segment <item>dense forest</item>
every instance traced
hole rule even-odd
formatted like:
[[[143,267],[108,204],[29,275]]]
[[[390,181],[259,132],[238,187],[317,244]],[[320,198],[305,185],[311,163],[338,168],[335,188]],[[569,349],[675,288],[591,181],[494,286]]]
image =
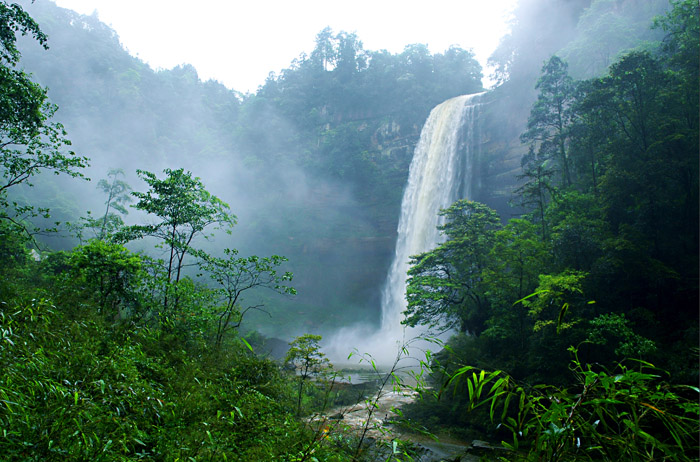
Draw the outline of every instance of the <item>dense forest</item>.
[[[322,337],[353,323],[377,324],[379,296],[395,245],[398,212],[414,148],[430,109],[451,97],[483,91],[483,71],[472,52],[455,46],[437,54],[420,44],[407,45],[402,53],[365,50],[357,34],[325,28],[316,35],[315,48],[263,82],[254,94],[241,94],[212,81],[202,83],[191,65],[156,71],[124,51],[115,32],[93,16],[83,16],[46,2],[0,3],[0,421],[0,460],[185,460],[296,461],[429,460],[414,431],[501,444],[484,458],[492,460],[698,460],[699,95],[700,12],[696,1],[520,1],[510,32],[490,59],[497,85],[484,96],[475,194],[439,211],[444,242],[411,258],[407,279],[405,325],[444,334],[420,361],[427,373],[412,387],[418,396],[379,433],[370,432],[379,395],[341,380],[322,351]],[[364,401],[367,417],[359,428],[343,424],[343,417],[324,417],[330,410]],[[358,356],[379,375],[380,395],[396,375],[389,375],[361,350]]]

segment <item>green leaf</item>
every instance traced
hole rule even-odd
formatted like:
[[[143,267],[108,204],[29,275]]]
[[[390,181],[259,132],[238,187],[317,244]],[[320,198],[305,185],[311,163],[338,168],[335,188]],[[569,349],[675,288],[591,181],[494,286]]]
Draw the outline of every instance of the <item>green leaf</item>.
[[[564,318],[570,306],[568,302],[565,302],[560,310],[558,317],[557,324],[557,333],[560,333],[561,329],[563,325]]]
[[[241,340],[248,349],[252,352],[254,352],[253,348],[252,347],[248,341],[245,338],[241,337]]]

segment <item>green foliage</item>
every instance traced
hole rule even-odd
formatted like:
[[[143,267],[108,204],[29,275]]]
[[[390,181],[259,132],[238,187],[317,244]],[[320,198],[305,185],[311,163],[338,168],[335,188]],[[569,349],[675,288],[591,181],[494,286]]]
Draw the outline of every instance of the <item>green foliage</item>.
[[[124,175],[123,169],[110,169],[108,172],[108,179],[101,179],[98,183],[98,188],[102,190],[107,196],[105,203],[106,207],[99,233],[99,238],[104,239],[107,235],[112,234],[118,230],[124,223],[119,216],[109,211],[111,208],[123,215],[128,214],[128,210],[122,205],[133,201],[128,193],[133,189],[124,181],[117,178]]]
[[[643,358],[647,357],[657,349],[654,342],[641,336],[633,331],[628,320],[624,316],[613,313],[609,313],[600,315],[590,321],[591,329],[588,335],[587,342],[594,344],[606,345],[613,342],[614,352],[615,354],[622,357]]]
[[[23,71],[16,69],[20,58],[20,53],[16,46],[16,34],[30,35],[46,48],[46,37],[37,24],[19,5],[1,1],[0,6],[0,177],[0,219],[27,233],[33,233],[38,230],[26,220],[39,216],[48,216],[47,211],[12,199],[7,195],[17,186],[23,184],[31,186],[31,179],[43,171],[51,171],[57,174],[63,173],[75,177],[83,177],[79,170],[87,166],[87,158],[78,156],[71,152],[64,152],[64,147],[71,145],[62,124],[50,121],[57,108],[48,102],[45,89],[31,80],[30,76]]]
[[[321,351],[319,343],[322,339],[321,335],[305,334],[290,341],[290,348],[287,353],[284,360],[285,363],[291,365],[296,373],[298,382],[297,405],[296,412],[298,416],[301,412],[302,396],[305,382],[313,378],[328,372],[332,367],[329,361]]]
[[[245,294],[254,290],[264,288],[283,294],[296,295],[296,290],[292,287],[283,284],[292,280],[293,276],[289,271],[279,275],[277,268],[288,260],[284,257],[274,255],[270,257],[238,257],[238,251],[230,249],[224,249],[225,258],[215,257],[202,253],[200,266],[219,287],[216,292],[220,301],[213,314],[216,321],[216,346],[220,345],[224,335],[228,330],[239,328],[247,311],[263,308],[261,304],[255,305],[247,304],[242,300]]]
[[[36,40],[46,49],[47,47],[47,38],[33,18],[17,4],[9,4],[4,0],[0,4],[0,18],[2,18],[0,24],[0,60],[4,61],[12,65],[16,65],[21,57],[20,53],[16,46],[17,39],[16,34],[19,33],[24,36],[29,34]]]
[[[141,258],[120,245],[97,240],[93,240],[85,245],[75,248],[70,254],[67,261],[68,269],[65,274],[64,283],[69,290],[79,289],[80,293],[76,297],[84,303],[92,303],[107,316],[116,318],[123,313],[135,314],[138,308],[135,304],[140,281],[143,276]]]
[[[508,366],[508,370],[517,377],[521,376],[530,343],[532,337],[533,319],[528,316],[527,308],[513,301],[518,300],[535,291],[539,282],[539,276],[549,265],[550,256],[547,247],[537,234],[537,225],[522,219],[511,219],[505,227],[495,233],[493,245],[490,250],[489,258],[491,262],[482,273],[483,283],[486,290],[485,295],[490,302],[492,312],[486,322],[487,329],[482,333],[489,345],[490,355],[498,355]]]
[[[148,383],[140,381],[131,361],[139,357],[139,351],[133,347],[125,344],[117,356],[115,351],[100,351],[107,346],[106,338],[96,342],[105,331],[100,328],[101,323],[84,319],[68,322],[48,300],[35,300],[22,306],[3,306],[2,317],[4,337],[0,351],[1,361],[4,365],[1,382],[3,405],[0,417],[6,430],[0,442],[4,456],[11,460],[26,460],[91,459],[114,460],[118,454],[138,453],[139,426],[147,427],[148,419],[157,418],[161,404],[155,399],[163,396]],[[132,414],[144,420],[124,418]],[[96,357],[104,357],[104,363],[96,362]]]
[[[582,280],[586,277],[586,273],[574,272],[566,272],[561,275],[539,275],[539,285],[534,293],[516,302],[521,303],[528,308],[530,316],[538,319],[534,327],[534,331],[556,324],[557,332],[572,327],[577,321],[578,315],[573,321],[565,322],[565,318],[568,312],[585,304],[581,287]]]
[[[497,419],[496,411],[501,410],[501,425],[511,433],[512,440],[503,442],[504,446],[513,451],[508,460],[665,460],[691,461],[696,457],[698,448],[698,418],[700,414],[697,401],[697,387],[673,386],[659,378],[665,373],[649,363],[637,361],[631,366],[620,364],[611,372],[580,363],[576,348],[570,348],[574,356],[571,368],[576,382],[568,389],[542,385],[529,389],[518,386],[500,371],[478,373],[471,368],[462,368],[453,375],[449,386],[464,380],[472,408],[489,406],[491,419]]]
[[[31,255],[28,249],[28,240],[27,236],[17,234],[15,229],[3,222],[0,222],[0,263],[0,300],[11,300],[16,294],[18,287],[15,281],[23,279],[25,270],[30,261]]]
[[[697,81],[697,72],[692,71],[698,69],[698,50],[700,46],[696,39],[700,31],[700,6],[691,0],[671,0],[671,8],[667,15],[657,17],[654,22],[654,27],[662,29],[666,34],[663,49],[672,63],[679,71],[687,73],[690,78],[694,74]]]
[[[670,5],[664,0],[655,0],[647,2],[643,5],[631,3],[619,4],[612,0],[594,0],[580,16],[576,29],[576,37],[561,50],[561,56],[571,64],[572,74],[579,78],[586,78],[604,74],[609,66],[624,53],[634,49],[655,47],[654,40],[659,39],[657,31],[650,30],[651,18],[666,11]]]
[[[408,45],[401,54],[391,55],[385,51],[371,52],[364,50],[362,43],[355,34],[344,32],[334,33],[329,27],[317,34],[315,47],[309,56],[302,56],[291,69],[287,69],[278,76],[271,76],[261,89],[259,96],[277,99],[282,110],[288,115],[301,115],[304,129],[316,128],[314,124],[326,122],[336,123],[357,118],[357,112],[368,114],[403,114],[409,120],[400,120],[400,124],[422,122],[431,108],[441,101],[462,94],[474,93],[480,90],[481,69],[472,52],[453,46],[442,54],[431,55],[425,45],[418,44]]]
[[[149,191],[132,193],[138,200],[134,207],[160,218],[161,222],[145,225],[134,225],[124,228],[114,236],[116,241],[126,241],[148,237],[153,237],[159,240],[161,245],[166,249],[167,261],[163,262],[164,278],[163,315],[178,312],[179,297],[177,293],[172,294],[171,284],[175,287],[179,283],[185,263],[185,256],[194,253],[193,242],[199,236],[208,237],[204,230],[212,225],[216,229],[223,228],[228,232],[236,221],[227,204],[206,190],[200,179],[181,169],[175,170],[165,169],[166,178],[161,180],[153,173],[139,170],[137,171],[150,187]]]
[[[483,331],[488,307],[488,303],[484,296],[484,288],[481,282],[481,273],[488,264],[488,257],[494,237],[495,229],[500,226],[500,220],[496,212],[482,204],[465,200],[456,202],[448,208],[440,211],[439,215],[445,217],[445,224],[438,227],[449,239],[432,251],[411,257],[406,297],[408,301],[405,324],[415,326],[420,324],[447,329],[456,327],[462,332],[469,332],[477,335]]]
[[[139,200],[133,207],[160,218],[162,222],[151,225],[134,226],[124,231],[126,237],[133,238],[151,236],[163,240],[171,252],[175,254],[180,262],[189,248],[194,238],[204,232],[205,228],[212,225],[229,228],[235,224],[235,216],[231,215],[227,204],[207,191],[200,179],[181,169],[174,170],[165,169],[166,178],[161,180],[150,172],[138,170],[140,176],[149,185],[150,190],[144,193],[138,192],[131,193]]]
[[[553,56],[542,68],[542,75],[538,81],[536,87],[539,91],[538,98],[531,110],[526,132],[520,138],[525,143],[530,143],[537,148],[536,160],[545,167],[553,162],[556,166],[554,169],[558,174],[561,183],[565,186],[571,186],[572,178],[568,148],[569,126],[574,115],[570,109],[575,95],[575,85],[568,73],[568,65],[557,56]],[[528,165],[528,170],[536,168]]]
[[[66,132],[61,124],[48,122],[55,112],[56,108],[39,101],[40,113],[40,120],[35,127],[29,129],[21,126],[22,122],[10,121],[10,125],[0,124],[0,174],[2,178],[0,189],[0,219],[11,223],[27,233],[33,233],[38,230],[26,220],[39,216],[48,217],[47,209],[42,209],[11,199],[8,195],[12,188],[22,184],[32,186],[31,179],[43,171],[51,171],[56,174],[63,173],[73,177],[84,177],[78,170],[87,166],[87,158],[77,156],[72,152],[64,153],[63,147],[71,145],[66,136]],[[13,86],[15,82],[0,82],[0,94],[16,91],[8,89],[9,84]],[[43,100],[45,94],[40,96],[30,96]]]
[[[489,297],[501,304],[509,304],[515,299],[520,299],[533,291],[539,274],[545,266],[548,260],[547,249],[537,235],[536,227],[533,223],[520,219],[512,219],[501,229],[495,232],[493,244],[490,250],[489,257],[492,262],[484,271],[485,282],[490,289]]]
[[[210,355],[196,347],[189,347],[159,330],[120,328],[114,330],[86,311],[71,320],[65,317],[62,309],[45,300],[35,300],[20,306],[3,305],[0,314],[0,421],[5,432],[0,437],[0,449],[4,460],[137,460],[142,458],[246,461],[251,460],[290,460],[306,443],[309,433],[286,411],[291,406],[279,367],[271,361],[258,358],[235,347]],[[328,448],[318,447],[318,453],[332,455]]]

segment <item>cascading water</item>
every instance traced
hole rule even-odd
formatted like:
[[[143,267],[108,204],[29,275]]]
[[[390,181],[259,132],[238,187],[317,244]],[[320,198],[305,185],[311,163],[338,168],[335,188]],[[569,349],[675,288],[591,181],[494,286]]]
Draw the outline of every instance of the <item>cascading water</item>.
[[[406,306],[405,293],[409,257],[431,249],[443,239],[437,228],[439,221],[438,212],[440,208],[446,208],[458,199],[472,197],[473,180],[472,175],[474,159],[479,144],[476,140],[478,128],[477,111],[480,94],[461,96],[445,101],[432,110],[423,128],[410,166],[408,183],[403,196],[394,258],[382,293],[382,308],[381,335],[395,340],[401,340],[403,327],[401,323]]]
[[[420,332],[409,332],[404,336],[404,327],[401,323],[406,306],[405,293],[409,257],[431,249],[441,242],[442,237],[437,229],[439,222],[438,212],[440,208],[446,208],[458,199],[472,197],[473,176],[472,171],[478,147],[478,111],[479,93],[453,98],[442,103],[432,110],[423,128],[410,166],[408,183],[403,196],[394,258],[382,294],[381,328],[369,337],[362,327],[340,329],[327,346],[328,355],[338,360],[347,357],[347,348],[356,347],[360,353],[370,353],[377,362],[384,365],[391,364],[397,353],[397,343],[415,336]]]

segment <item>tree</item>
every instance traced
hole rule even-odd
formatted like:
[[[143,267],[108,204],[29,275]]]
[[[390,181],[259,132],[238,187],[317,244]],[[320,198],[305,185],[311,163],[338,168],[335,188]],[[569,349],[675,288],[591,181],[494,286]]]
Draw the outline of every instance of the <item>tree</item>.
[[[16,46],[16,33],[20,32],[22,36],[31,35],[44,49],[48,49],[47,41],[47,37],[41,30],[36,21],[17,4],[8,4],[6,0],[0,1],[0,61],[11,63],[13,65],[17,64],[21,56],[19,51]]]
[[[595,82],[582,105],[582,110],[595,111],[612,128],[608,137],[600,139],[600,147],[603,152],[604,172],[600,179],[600,184],[606,216],[614,232],[624,225],[632,225],[643,232],[650,241],[650,255],[661,259],[667,252],[663,229],[668,226],[682,225],[683,219],[670,219],[669,215],[679,210],[680,200],[696,197],[697,188],[691,187],[697,177],[697,156],[689,154],[698,147],[696,136],[694,149],[685,144],[687,129],[675,109],[683,105],[667,88],[670,82],[659,61],[646,52],[632,52],[611,66],[609,75]]]
[[[301,400],[303,391],[304,383],[313,377],[332,367],[329,361],[321,351],[319,343],[322,339],[321,335],[305,334],[290,341],[290,348],[285,358],[285,363],[293,366],[298,375],[299,384],[297,402],[297,415],[299,415],[301,410]]]
[[[484,272],[484,285],[492,307],[492,313],[487,323],[488,327],[484,334],[493,340],[501,343],[499,350],[501,355],[514,358],[514,368],[526,356],[528,343],[531,333],[532,322],[528,319],[526,310],[516,302],[534,291],[538,284],[538,276],[545,269],[548,258],[547,247],[537,234],[537,225],[523,219],[511,219],[504,228],[495,232],[493,245],[490,251],[491,264]]]
[[[63,126],[50,120],[56,111],[56,106],[48,103],[46,89],[31,80],[29,75],[16,68],[21,55],[16,46],[16,33],[30,35],[47,49],[47,38],[33,19],[17,4],[9,4],[3,0],[0,4],[0,177],[0,220],[6,220],[25,233],[30,234],[37,230],[26,224],[25,220],[41,214],[48,217],[48,210],[12,201],[8,196],[10,188],[22,184],[31,186],[30,179],[45,170],[67,174],[73,177],[84,177],[78,169],[86,167],[88,158],[77,156],[72,151],[64,152],[64,147],[71,145]]]
[[[562,270],[571,269],[582,271],[590,271],[602,253],[603,242],[609,237],[607,223],[602,218],[602,213],[599,200],[592,194],[580,193],[575,190],[569,190],[559,195],[556,202],[551,203],[547,211],[548,220],[552,225],[552,230],[550,238],[550,252],[556,269]]]
[[[539,222],[540,228],[541,240],[546,241],[548,237],[548,227],[545,214],[549,203],[552,197],[556,192],[556,188],[552,185],[551,180],[554,173],[553,169],[543,160],[541,154],[535,151],[534,147],[530,146],[528,153],[521,160],[521,166],[523,173],[517,177],[520,180],[526,180],[515,191],[521,206],[527,209],[531,209],[531,217],[534,222]]]
[[[224,228],[228,233],[237,220],[227,204],[207,191],[199,178],[181,169],[174,170],[165,169],[166,178],[160,179],[150,172],[137,170],[138,175],[150,186],[150,191],[131,193],[139,200],[133,207],[158,217],[160,221],[154,224],[129,226],[117,234],[116,239],[126,241],[147,237],[153,237],[161,241],[161,245],[166,249],[167,259],[164,263],[164,277],[165,289],[163,299],[163,309],[165,313],[178,310],[178,295],[174,295],[174,300],[169,299],[169,292],[180,280],[185,263],[185,257],[193,252],[192,242],[198,237],[210,237],[204,231],[212,225],[215,229]]]
[[[334,38],[332,29],[330,27],[326,27],[316,35],[315,41],[316,45],[310,56],[310,61],[312,65],[317,66],[324,71],[328,71],[335,66],[336,60],[337,59],[335,47],[333,42]]]
[[[217,282],[219,286],[217,291],[222,303],[216,307],[215,317],[217,324],[215,345],[220,346],[225,333],[230,329],[239,327],[246,313],[253,309],[260,309],[263,305],[251,305],[243,306],[243,295],[255,289],[264,288],[283,294],[296,294],[296,289],[282,284],[292,280],[293,275],[289,271],[279,275],[277,268],[288,259],[275,255],[268,257],[251,256],[247,257],[238,257],[238,251],[234,249],[224,249],[225,258],[218,258],[202,253],[201,268],[207,272],[210,278]]]
[[[445,218],[445,224],[438,227],[447,237],[447,241],[433,250],[411,257],[406,292],[408,303],[403,323],[413,327],[420,324],[447,330],[456,328],[461,332],[467,332],[477,335],[483,331],[487,315],[488,303],[482,283],[483,272],[489,263],[489,253],[493,244],[494,232],[500,225],[500,219],[495,211],[480,203],[466,200],[459,200],[446,209],[440,210],[439,215]]]
[[[64,286],[78,292],[84,300],[94,300],[99,310],[105,314],[114,318],[118,317],[123,309],[133,308],[132,304],[136,297],[136,289],[141,277],[141,258],[120,245],[99,240],[92,240],[85,245],[76,248],[72,251],[68,260],[69,269],[66,274],[70,281],[65,281]]]
[[[577,84],[578,98],[572,110],[577,114],[570,129],[571,143],[570,148],[571,166],[577,173],[576,187],[580,190],[586,191],[591,190],[595,196],[599,195],[600,178],[604,172],[606,156],[604,147],[614,135],[615,130],[614,126],[605,113],[605,106],[609,100],[610,95],[598,93],[599,80],[582,81]]]
[[[521,137],[522,142],[528,142],[537,149],[538,159],[544,164],[552,160],[557,165],[562,185],[568,187],[573,183],[568,150],[569,130],[574,114],[570,109],[575,97],[575,85],[567,71],[568,65],[557,56],[552,56],[542,69],[542,74],[536,85],[539,94],[528,119],[527,130]]]
[[[672,7],[667,15],[657,18],[654,23],[654,28],[660,28],[667,33],[663,46],[663,50],[666,54],[673,69],[687,75],[690,80],[698,81],[699,53],[700,45],[697,38],[700,33],[700,5],[693,0],[671,0]],[[688,90],[697,95],[698,89],[696,85]]]
[[[122,220],[118,215],[110,212],[110,207],[124,215],[128,214],[128,210],[122,205],[133,200],[128,193],[132,190],[131,186],[124,181],[118,179],[118,176],[124,176],[124,171],[121,169],[110,169],[108,172],[108,179],[101,179],[98,184],[98,188],[102,190],[107,196],[105,213],[103,217],[99,235],[99,239],[104,239],[107,232],[114,231],[124,224]]]
[[[590,131],[588,137],[596,137],[600,170],[598,194],[602,212],[610,237],[602,242],[602,257],[595,264],[597,285],[615,311],[627,313],[646,311],[645,322],[637,322],[655,333],[643,332],[646,336],[663,335],[669,339],[677,337],[676,331],[669,328],[667,332],[655,328],[652,316],[671,327],[673,318],[684,325],[688,319],[697,319],[698,191],[698,157],[697,98],[691,98],[697,83],[679,76],[674,69],[678,62],[670,58],[658,57],[646,52],[632,52],[611,66],[608,75],[592,82],[580,106],[587,119],[596,122],[585,128]],[[609,130],[602,133],[595,129],[606,124]]]
[[[108,172],[108,179],[101,179],[98,183],[97,188],[101,190],[107,195],[105,212],[103,216],[96,218],[91,211],[87,211],[87,217],[81,217],[78,224],[66,223],[68,229],[73,232],[82,244],[84,236],[84,229],[91,229],[92,239],[103,240],[111,239],[124,226],[124,222],[121,216],[110,211],[113,209],[124,215],[128,214],[128,210],[122,205],[133,200],[129,194],[131,187],[125,182],[116,177],[125,175],[122,169],[110,169]]]
[[[362,43],[355,33],[340,32],[336,35],[337,45],[337,62],[334,71],[337,75],[338,80],[342,83],[346,84],[350,82],[356,73],[366,68],[366,58]]]
[[[602,75],[619,54],[633,48],[643,41],[648,39],[649,33],[648,25],[649,14],[630,14],[630,10],[635,7],[630,4],[627,8],[621,5],[614,0],[597,0],[590,3],[589,7],[580,15],[576,29],[576,37],[563,48],[560,52],[570,65],[571,72],[579,77]],[[654,6],[663,8],[665,2],[649,2],[643,6],[639,6],[638,10],[653,8]]]
[[[473,51],[469,50],[465,50],[452,44],[443,54],[438,54],[434,56],[434,71],[436,79],[437,93],[441,96],[443,100],[450,98],[456,89],[462,94],[471,94],[482,90],[480,83],[482,79],[482,70],[480,64],[475,60]]]

